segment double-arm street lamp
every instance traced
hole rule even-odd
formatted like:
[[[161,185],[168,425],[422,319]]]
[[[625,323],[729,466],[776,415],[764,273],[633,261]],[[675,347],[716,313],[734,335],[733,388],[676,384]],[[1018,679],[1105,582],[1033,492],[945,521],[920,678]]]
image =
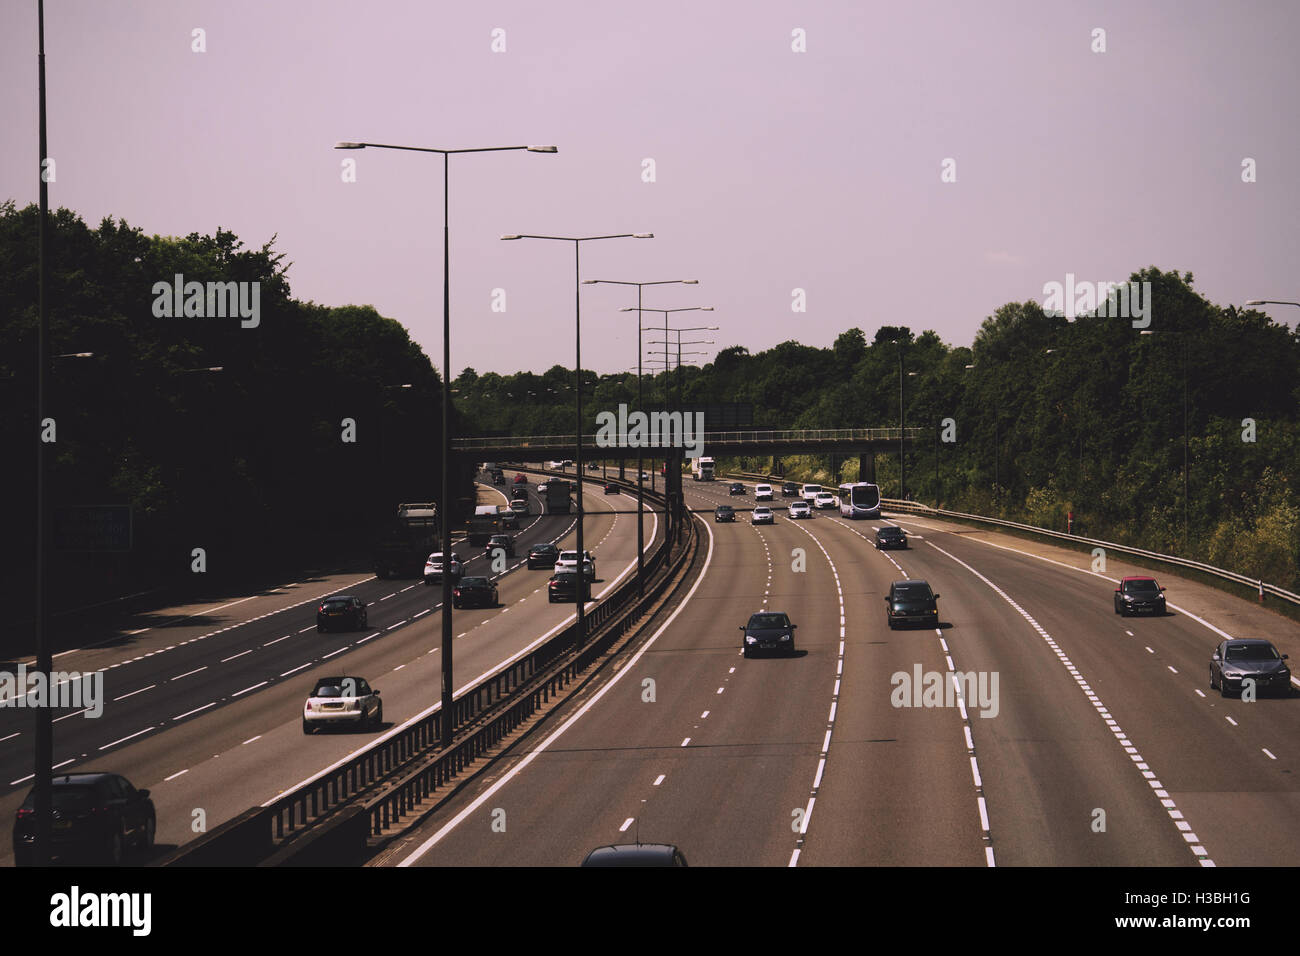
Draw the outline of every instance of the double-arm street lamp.
[[[543,153],[557,153],[556,146],[522,146],[452,149],[417,147],[360,142],[338,142],[334,148],[347,150],[370,148],[389,149],[442,154],[444,161],[444,264],[443,315],[443,361],[441,495],[439,522],[444,568],[442,578],[441,703],[441,743],[444,748],[451,746],[453,731],[453,641],[451,576],[448,572],[451,550],[450,532],[451,510],[449,479],[450,445],[450,425],[449,421],[451,372],[449,344],[450,327],[449,284],[449,158],[451,154],[509,151],[525,151]]]
[[[576,454],[577,539],[576,543],[578,584],[576,588],[577,646],[585,644],[585,577],[584,566],[585,556],[583,523],[584,511],[582,486],[584,478],[582,434],[583,424],[580,341],[580,291],[582,282],[580,276],[580,249],[583,242],[622,238],[653,239],[653,233],[636,233],[578,237],[566,237],[542,235],[510,234],[501,236],[502,240],[532,239],[569,242],[573,243],[575,258],[575,318]]]
[[[583,284],[611,284],[636,286],[638,291],[638,304],[636,308],[638,316],[638,323],[637,410],[643,411],[641,352],[641,336],[642,288],[648,285],[683,284],[697,285],[699,280],[665,280],[642,282],[591,279],[584,280]],[[644,539],[643,522],[644,500],[643,487],[644,459],[642,451],[638,446],[637,469],[637,511],[638,515],[637,528],[637,573],[638,597],[644,597]]]

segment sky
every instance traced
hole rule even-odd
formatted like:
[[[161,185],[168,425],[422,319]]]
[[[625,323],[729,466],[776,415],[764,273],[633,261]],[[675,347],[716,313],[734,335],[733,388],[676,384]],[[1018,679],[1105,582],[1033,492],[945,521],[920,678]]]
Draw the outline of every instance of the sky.
[[[514,151],[450,157],[451,368],[507,373],[574,364],[574,244],[498,238],[506,233],[582,236],[650,232],[656,237],[582,243],[581,279],[700,281],[645,289],[646,308],[714,308],[669,316],[675,326],[719,326],[718,332],[684,333],[700,363],[733,344],[756,352],[787,340],[827,348],[844,329],[905,325],[969,346],[984,319],[1005,302],[1044,301],[1047,282],[1122,280],[1147,265],[1194,274],[1196,289],[1222,306],[1255,298],[1300,300],[1300,125],[1300,4],[1292,1],[910,2],[732,0],[435,2],[416,0],[47,0],[45,19],[51,206],[72,208],[92,227],[108,215],[163,236],[232,230],[252,249],[276,236],[294,297],[327,305],[368,304],[403,324],[439,367],[442,353],[443,157],[382,149],[334,151],[338,140],[440,148],[556,145],[556,155]],[[0,12],[0,199],[38,200],[36,0],[7,0]],[[582,366],[607,374],[637,365],[636,289],[596,285],[581,288]],[[1300,309],[1276,305],[1270,315],[1293,326]]]

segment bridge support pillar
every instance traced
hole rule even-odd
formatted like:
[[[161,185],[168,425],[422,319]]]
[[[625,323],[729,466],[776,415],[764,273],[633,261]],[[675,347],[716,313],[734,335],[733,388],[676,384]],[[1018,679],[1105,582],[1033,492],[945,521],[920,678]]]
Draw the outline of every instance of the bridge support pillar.
[[[771,472],[774,476],[784,477],[784,472],[782,462],[780,457],[774,454],[772,457]]]
[[[875,483],[876,479],[875,460],[874,454],[869,453],[859,454],[859,476],[858,480],[862,481]]]

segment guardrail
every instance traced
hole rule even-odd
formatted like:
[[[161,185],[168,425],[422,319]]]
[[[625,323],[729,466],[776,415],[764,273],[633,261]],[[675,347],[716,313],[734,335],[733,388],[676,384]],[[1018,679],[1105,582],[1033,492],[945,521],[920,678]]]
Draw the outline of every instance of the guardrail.
[[[1300,595],[1277,586],[1231,571],[1193,560],[1146,550],[1113,542],[1088,538],[1007,520],[932,508],[916,502],[882,498],[882,505],[893,511],[954,518],[1015,529],[1020,531],[1085,545],[1100,547],[1116,552],[1196,571],[1253,588],[1300,606]]]
[[[452,701],[452,728],[465,728],[477,721],[484,724],[431,759],[427,756],[441,745],[443,712],[439,708],[412,724],[387,733],[368,748],[263,807],[250,810],[156,861],[159,866],[250,866],[266,860],[301,863],[320,851],[319,847],[303,847],[304,858],[297,857],[292,841],[404,771],[412,771],[375,797],[363,828],[351,810],[348,825],[321,825],[319,829],[347,842],[347,852],[361,853],[354,841],[357,836],[377,835],[517,727],[584,668],[598,651],[620,636],[669,582],[691,547],[680,548],[669,574],[660,577],[639,602],[635,574],[584,615],[589,636],[620,614],[621,618],[598,639],[578,650],[576,621],[530,653],[506,665]],[[668,542],[663,540],[644,563],[647,577],[658,571],[668,557]],[[506,708],[501,705],[515,694],[521,698]],[[552,674],[567,654],[573,658]],[[333,857],[334,866],[345,860]]]

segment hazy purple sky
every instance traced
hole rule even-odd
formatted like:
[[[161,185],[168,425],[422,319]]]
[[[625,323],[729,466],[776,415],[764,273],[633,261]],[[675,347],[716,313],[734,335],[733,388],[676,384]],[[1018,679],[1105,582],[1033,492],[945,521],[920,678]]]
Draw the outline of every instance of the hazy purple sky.
[[[984,318],[1006,301],[1041,300],[1046,281],[1118,280],[1147,265],[1193,272],[1200,292],[1225,305],[1253,298],[1300,299],[1300,126],[1300,2],[943,3],[791,2],[363,2],[332,0],[47,0],[46,29],[50,153],[58,165],[50,204],[73,208],[92,226],[109,214],[160,235],[232,229],[252,248],[278,234],[294,296],[330,305],[369,304],[401,322],[440,366],[442,159],[434,155],[330,149],[338,139],[442,147],[557,144],[558,156],[513,152],[451,159],[452,367],[507,372],[573,364],[572,244],[498,241],[501,233],[592,234],[652,231],[658,238],[585,244],[582,278],[637,280],[699,278],[700,284],[646,290],[647,307],[715,306],[716,312],[677,315],[677,325],[720,325],[709,354],[735,343],[756,351],[788,339],[827,347],[844,328],[905,324],[967,346]],[[0,199],[37,200],[36,0],[7,0],[0,23]],[[583,289],[583,366],[607,373],[636,364],[634,290],[597,286]],[[358,160],[358,182],[341,182],[341,161]],[[806,289],[807,312],[791,312],[792,289]],[[957,182],[940,182],[941,162],[955,158]],[[191,52],[193,28],[205,30],[207,52]],[[1257,182],[1242,183],[1243,159],[1256,160]],[[1105,29],[1106,53],[1091,52],[1093,29]],[[1274,306],[1273,316],[1292,325],[1300,310]],[[507,312],[491,311],[495,288],[506,290]],[[807,53],[792,52],[794,29],[805,30]],[[656,182],[642,182],[643,159],[654,159]],[[492,52],[494,29],[505,30],[505,52]]]

